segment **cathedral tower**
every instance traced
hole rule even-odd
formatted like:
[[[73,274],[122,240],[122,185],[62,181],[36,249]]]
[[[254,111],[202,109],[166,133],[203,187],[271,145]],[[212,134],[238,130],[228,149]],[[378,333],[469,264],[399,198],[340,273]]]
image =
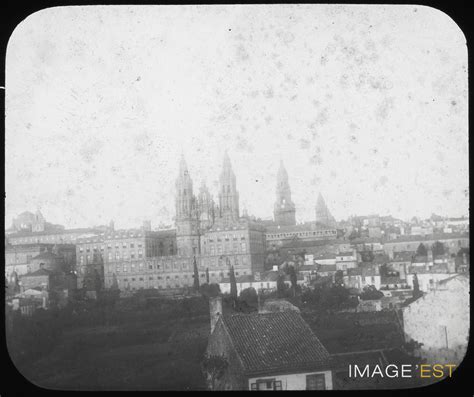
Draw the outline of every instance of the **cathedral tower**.
[[[223,168],[219,180],[219,207],[220,217],[227,223],[235,222],[239,220],[239,195],[236,188],[236,178],[231,165],[229,157],[226,150],[224,157]]]
[[[282,161],[281,160],[277,176],[276,199],[274,207],[274,219],[277,224],[281,226],[291,226],[296,224],[295,213],[295,206],[291,199],[291,192],[286,169],[285,169]]]
[[[198,224],[196,206],[196,200],[193,194],[193,183],[188,171],[187,165],[183,155],[180,160],[179,173],[176,183],[176,225],[177,241],[178,255],[189,256],[199,253],[199,241]]]
[[[330,212],[320,192],[318,195],[316,206],[316,223],[320,225],[320,226],[329,227],[335,227],[336,223],[334,218]]]
[[[199,226],[201,230],[205,230],[209,228],[213,225],[214,221],[214,202],[212,197],[204,181],[203,181],[200,188],[198,198],[198,206],[199,222]]]

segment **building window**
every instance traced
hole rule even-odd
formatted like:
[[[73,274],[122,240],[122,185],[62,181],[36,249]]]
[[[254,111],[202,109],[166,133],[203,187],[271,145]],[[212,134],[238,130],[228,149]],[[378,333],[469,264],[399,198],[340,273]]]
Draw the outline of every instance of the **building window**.
[[[312,374],[306,376],[306,390],[324,390],[326,389],[325,382],[325,378],[324,374]]]
[[[262,380],[257,380],[257,382],[251,384],[251,390],[282,390],[282,383],[281,381],[277,381],[274,379],[266,379]]]

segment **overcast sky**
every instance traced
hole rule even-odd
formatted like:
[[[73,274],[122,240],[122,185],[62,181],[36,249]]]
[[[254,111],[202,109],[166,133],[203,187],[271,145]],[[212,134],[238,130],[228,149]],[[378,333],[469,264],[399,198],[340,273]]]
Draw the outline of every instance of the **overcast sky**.
[[[416,6],[364,6],[280,5],[276,6],[113,6],[61,7],[42,10],[26,18],[12,34],[6,55],[6,226],[20,211],[41,209],[46,220],[73,228],[103,224],[114,218],[117,227],[133,227],[150,218],[155,228],[160,222],[170,223],[174,213],[174,187],[181,151],[185,154],[196,191],[203,178],[215,194],[224,151],[227,147],[237,179],[241,208],[261,218],[272,218],[277,169],[281,158],[287,169],[299,221],[313,220],[317,194],[321,191],[332,214],[339,220],[354,214],[389,214],[406,219],[416,216],[427,217],[433,212],[453,216],[468,215],[468,165],[467,50],[463,33],[448,16],[432,8]]]

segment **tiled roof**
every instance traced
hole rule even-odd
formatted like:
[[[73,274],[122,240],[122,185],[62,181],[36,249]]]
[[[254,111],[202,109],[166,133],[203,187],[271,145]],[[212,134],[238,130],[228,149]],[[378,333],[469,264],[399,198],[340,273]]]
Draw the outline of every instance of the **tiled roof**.
[[[341,252],[336,255],[339,256],[350,256],[350,257],[354,256],[354,252],[352,251],[348,251],[346,252]]]
[[[75,229],[66,229],[50,230],[46,230],[41,232],[37,232],[23,231],[13,234],[9,235],[8,238],[23,237],[30,237],[46,235],[61,235],[81,233],[99,233],[99,231],[95,229],[89,228],[77,228]]]
[[[304,265],[299,267],[299,270],[300,272],[305,271],[317,271],[319,267],[319,265],[315,264],[313,265]]]
[[[60,258],[59,256],[51,252],[47,251],[39,254],[32,258],[32,259],[36,260],[37,259],[41,260],[52,259],[56,259]]]
[[[309,222],[307,223],[303,223],[295,225],[283,226],[273,225],[275,226],[267,226],[267,233],[285,233],[301,231],[316,231],[329,230],[333,231],[336,230],[335,228],[321,227],[314,222]]]
[[[22,278],[29,277],[43,276],[47,276],[51,275],[51,271],[50,271],[46,269],[40,269],[34,272],[25,274],[21,276]]]
[[[405,235],[393,240],[386,241],[385,244],[389,244],[407,242],[411,242],[434,241],[439,240],[437,241],[449,240],[454,239],[469,238],[469,233],[438,233],[424,236],[414,235]]]
[[[402,251],[398,252],[394,252],[394,258],[389,262],[411,262],[414,255],[414,252],[410,251]]]
[[[298,312],[292,311],[283,312],[248,314],[236,314],[223,317],[223,321],[230,336],[234,347],[244,367],[245,373],[255,375],[271,373],[306,370],[313,370],[317,368],[329,368],[329,353]]]
[[[336,272],[337,270],[337,266],[335,265],[328,265],[320,264],[318,270],[318,272],[329,272],[333,271]]]
[[[389,276],[385,277],[381,277],[381,284],[401,284],[406,283],[406,280],[401,280],[399,276]]]

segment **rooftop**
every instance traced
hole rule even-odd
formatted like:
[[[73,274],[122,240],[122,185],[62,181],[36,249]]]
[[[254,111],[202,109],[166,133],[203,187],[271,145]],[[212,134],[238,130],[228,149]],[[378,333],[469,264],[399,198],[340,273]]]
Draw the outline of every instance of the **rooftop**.
[[[95,229],[89,228],[76,228],[74,229],[65,229],[51,230],[47,230],[40,232],[21,231],[19,232],[8,235],[8,238],[23,237],[31,237],[47,235],[62,235],[66,234],[87,233],[99,233],[99,231]]]
[[[21,278],[30,277],[45,276],[49,276],[53,273],[52,272],[46,269],[39,269],[39,270],[29,273],[26,274],[21,276]]]
[[[245,373],[255,375],[290,371],[294,372],[314,369],[328,366],[330,358],[326,349],[298,312],[294,311],[285,311],[281,312],[248,314],[237,314],[221,317],[232,340],[233,345],[242,363]]]
[[[469,238],[469,233],[436,233],[432,234],[423,236],[417,235],[408,235],[400,236],[399,238],[391,240],[385,242],[385,244],[391,244],[405,242],[413,242],[432,241],[440,240],[438,241],[465,238]]]

